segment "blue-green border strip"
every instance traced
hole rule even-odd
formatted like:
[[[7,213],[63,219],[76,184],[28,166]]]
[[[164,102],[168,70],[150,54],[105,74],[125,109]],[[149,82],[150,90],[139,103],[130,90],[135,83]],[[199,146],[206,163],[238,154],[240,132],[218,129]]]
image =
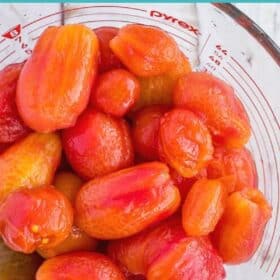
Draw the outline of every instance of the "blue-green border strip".
[[[0,3],[11,3],[9,4],[18,3],[78,3],[130,3],[147,3],[151,4],[158,3],[167,3],[171,4],[180,3],[211,3],[211,1],[203,0],[194,1],[192,0],[172,0],[174,1],[168,0],[155,0],[151,1],[147,0],[118,0],[114,1],[110,0],[104,0],[96,1],[88,0],[74,1],[70,0],[66,1],[46,0],[41,1],[37,0],[26,0],[28,1],[20,0],[10,1],[0,0]],[[219,1],[214,1],[212,2],[219,3],[279,3],[279,6],[280,5],[279,1],[263,0],[265,1],[255,0],[248,0],[226,1],[221,1],[217,0]]]

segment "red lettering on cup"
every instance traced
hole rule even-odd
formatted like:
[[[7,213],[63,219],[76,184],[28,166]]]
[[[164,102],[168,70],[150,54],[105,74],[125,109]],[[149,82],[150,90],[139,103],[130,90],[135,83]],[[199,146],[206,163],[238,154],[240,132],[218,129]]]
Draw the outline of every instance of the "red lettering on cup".
[[[19,34],[20,36],[21,30],[21,25],[19,24],[15,26],[6,32],[7,33],[2,34],[2,37],[9,39],[13,39],[17,37]]]
[[[162,15],[160,12],[156,11],[151,11],[150,14],[150,16],[155,17],[161,17]]]
[[[151,17],[156,17],[161,18],[167,21],[169,21],[173,23],[176,23],[181,27],[188,30],[189,31],[193,33],[197,36],[198,35],[200,35],[200,33],[198,29],[190,24],[187,23],[183,21],[166,14],[158,11],[153,10],[149,12]]]

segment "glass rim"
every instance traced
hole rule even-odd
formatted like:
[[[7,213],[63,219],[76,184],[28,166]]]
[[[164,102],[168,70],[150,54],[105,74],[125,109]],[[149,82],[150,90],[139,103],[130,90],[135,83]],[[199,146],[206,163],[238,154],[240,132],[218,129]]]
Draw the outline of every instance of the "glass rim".
[[[255,38],[258,42],[270,55],[280,68],[280,48],[262,28],[258,25],[250,18],[235,6],[229,3],[212,3],[213,7],[214,6],[229,16],[238,24],[243,27],[246,31],[250,33],[251,36]]]

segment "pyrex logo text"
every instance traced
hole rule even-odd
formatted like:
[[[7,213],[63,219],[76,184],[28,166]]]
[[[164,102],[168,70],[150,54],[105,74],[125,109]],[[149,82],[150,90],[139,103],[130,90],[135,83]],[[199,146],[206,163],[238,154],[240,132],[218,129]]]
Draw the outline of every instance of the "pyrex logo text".
[[[173,23],[176,23],[181,27],[188,30],[196,35],[200,35],[200,34],[199,30],[195,27],[183,21],[168,15],[167,15],[164,13],[157,11],[154,10],[150,11],[150,16],[153,17],[157,17],[162,18],[167,21],[169,21]]]

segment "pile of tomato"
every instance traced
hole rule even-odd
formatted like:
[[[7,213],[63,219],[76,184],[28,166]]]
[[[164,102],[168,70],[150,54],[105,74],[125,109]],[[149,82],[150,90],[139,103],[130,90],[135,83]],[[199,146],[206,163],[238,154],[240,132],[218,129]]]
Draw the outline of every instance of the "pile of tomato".
[[[92,30],[82,25],[75,24],[48,28],[41,34],[31,56],[24,62],[7,66],[0,73],[0,234],[6,255],[20,259],[17,270],[8,271],[0,257],[0,278],[4,280],[17,279],[15,272],[24,279],[49,280],[75,280],[86,279],[107,280],[136,279],[159,280],[220,280],[225,278],[224,264],[239,264],[247,261],[252,257],[262,240],[265,227],[271,215],[271,207],[258,188],[256,167],[252,156],[245,146],[251,135],[250,121],[245,110],[231,86],[208,72],[193,72],[188,59],[181,51],[174,39],[159,28],[135,24],[127,25],[120,28],[103,27]],[[44,262],[30,260],[35,252],[45,258]]]

